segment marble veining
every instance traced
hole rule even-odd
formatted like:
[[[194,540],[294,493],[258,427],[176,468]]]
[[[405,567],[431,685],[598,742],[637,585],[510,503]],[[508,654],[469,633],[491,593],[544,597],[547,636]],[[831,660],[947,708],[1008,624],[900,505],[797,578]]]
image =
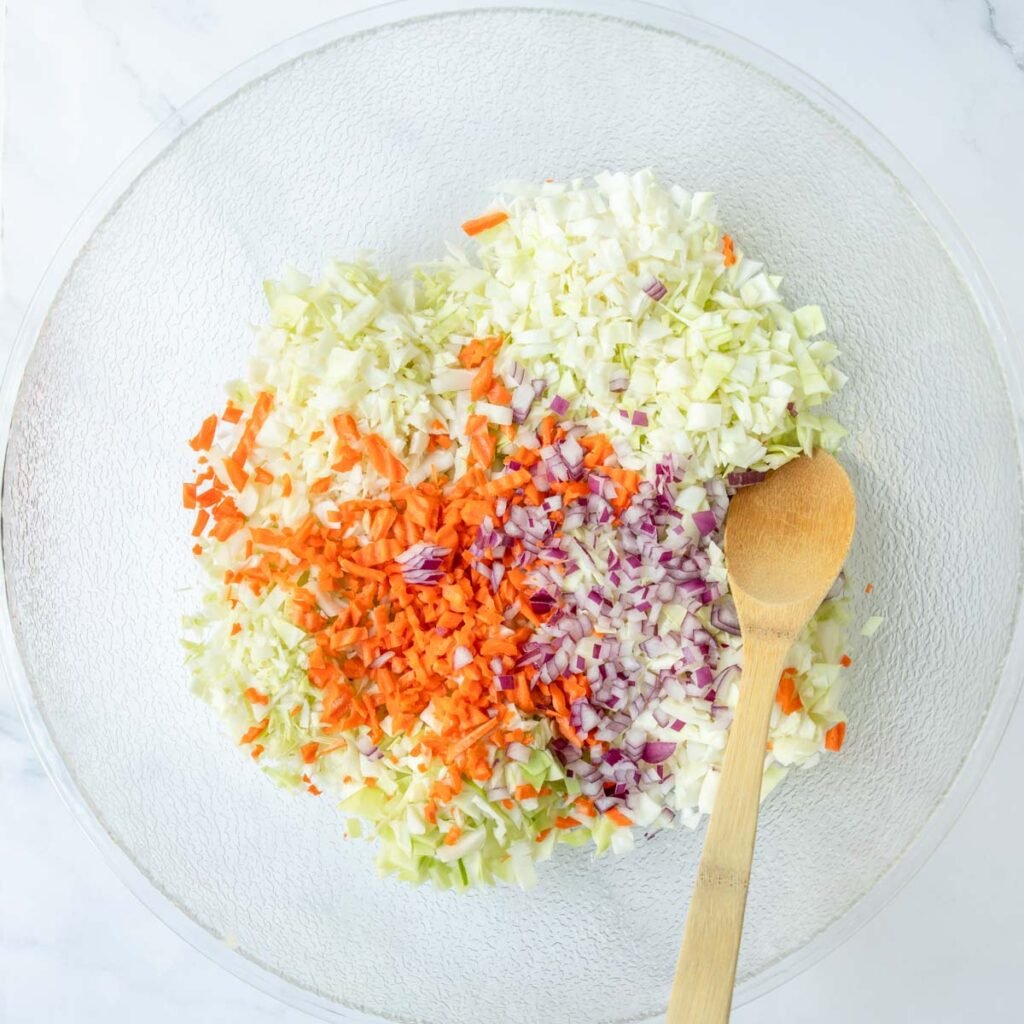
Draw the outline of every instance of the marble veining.
[[[1024,71],[1024,45],[1018,33],[1024,25],[1024,17],[1019,4],[1013,5],[1009,3],[997,4],[989,0],[985,0],[989,30],[998,43],[1010,54],[1018,68]]]

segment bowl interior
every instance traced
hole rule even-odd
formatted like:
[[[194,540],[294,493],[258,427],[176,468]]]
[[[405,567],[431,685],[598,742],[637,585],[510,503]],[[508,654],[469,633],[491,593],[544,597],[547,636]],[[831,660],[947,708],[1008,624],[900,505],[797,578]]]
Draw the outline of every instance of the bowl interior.
[[[280,990],[320,1011],[346,1007],[395,1021],[633,1021],[659,1014],[665,1003],[701,835],[664,834],[621,860],[563,851],[542,870],[538,889],[451,895],[375,879],[370,847],[345,840],[332,807],[275,790],[188,691],[177,637],[195,579],[179,493],[190,459],[184,441],[244,363],[252,340],[245,324],[262,318],[261,281],[287,261],[314,272],[328,257],[368,246],[392,266],[435,256],[501,180],[572,176],[651,165],[666,179],[718,193],[723,219],[746,248],[784,276],[788,300],[822,303],[852,381],[833,410],[853,431],[845,458],[858,494],[860,527],[850,567],[862,619],[878,612],[887,621],[873,643],[856,643],[845,751],[789,778],[764,806],[741,965],[742,990],[852,909],[913,842],[956,778],[994,699],[1015,626],[1020,563],[1020,483],[1014,415],[988,325],[952,258],[903,185],[847,129],[781,80],[690,36],[583,13],[493,9],[407,21],[336,39],[246,86],[191,127],[140,175],[95,231],[57,293],[24,374],[14,414],[4,476],[3,543],[9,615],[37,714],[88,810],[155,888],[199,925],[285,981]]]

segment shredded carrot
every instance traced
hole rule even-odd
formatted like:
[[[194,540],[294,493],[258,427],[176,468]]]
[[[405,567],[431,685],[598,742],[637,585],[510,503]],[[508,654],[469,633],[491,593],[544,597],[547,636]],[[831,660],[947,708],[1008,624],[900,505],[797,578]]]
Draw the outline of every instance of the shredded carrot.
[[[269,718],[265,718],[247,730],[243,735],[240,741],[240,745],[251,743],[261,735],[265,731],[269,724]]]
[[[803,705],[796,687],[794,670],[786,670],[781,677],[776,697],[776,701],[783,713],[787,715],[802,709]]]
[[[583,796],[577,798],[573,805],[577,812],[586,817],[595,817],[597,812],[592,800]]]
[[[734,250],[734,243],[732,237],[728,234],[723,234],[722,244],[724,259],[724,265],[729,268],[736,263],[736,258]]]
[[[839,663],[842,667],[847,668],[851,666],[853,662],[849,655],[844,653],[840,659],[839,658]]]
[[[470,392],[470,398],[474,401],[482,399],[490,389],[493,383],[494,359],[492,355],[484,359],[472,381]]]
[[[216,430],[217,422],[217,415],[211,415],[204,420],[198,432],[189,442],[190,447],[196,451],[208,451],[212,446]]]
[[[490,403],[497,405],[506,405],[510,404],[512,396],[511,392],[502,384],[498,381],[495,381],[487,393],[487,398]]]
[[[232,625],[230,632],[230,636],[234,636],[238,634],[242,631],[242,627],[240,623],[236,622]]]
[[[258,760],[263,753],[266,748],[261,744],[256,744],[251,748],[250,755],[254,760]]]
[[[269,698],[254,688],[250,687],[244,691],[244,695],[251,703],[265,705],[269,703]]]
[[[320,747],[320,744],[314,741],[301,746],[300,751],[301,756],[304,763],[309,764],[314,763],[317,759]]]
[[[256,438],[268,416],[273,404],[273,396],[268,392],[261,392],[257,397],[247,425],[232,457],[240,466],[244,466],[254,446]]]
[[[634,822],[617,808],[613,807],[604,812],[606,817],[610,819],[612,822],[621,827],[627,827],[632,825]]]
[[[555,823],[555,827],[559,829],[568,829],[579,826],[580,822],[576,819],[572,817],[557,817]]]
[[[243,413],[242,409],[235,406],[229,400],[221,417],[224,422],[235,424],[241,420]]]
[[[391,450],[386,441],[378,435],[372,434],[366,437],[366,450],[372,466],[383,476],[387,477],[392,483],[401,483],[405,478],[407,471],[406,467],[400,462]]]
[[[519,712],[549,718],[556,733],[581,748],[585,741],[571,724],[571,705],[591,693],[585,675],[569,676],[538,686],[529,670],[515,668],[534,629],[547,617],[532,610],[529,574],[516,564],[522,545],[512,544],[504,557],[501,583],[492,587],[481,578],[471,551],[483,521],[502,522],[516,505],[537,505],[543,500],[528,469],[540,462],[539,448],[508,449],[521,468],[490,478],[497,445],[497,429],[480,413],[468,416],[464,430],[475,459],[457,480],[437,476],[409,485],[404,467],[382,436],[362,433],[350,413],[332,418],[339,460],[369,463],[383,478],[388,489],[378,497],[337,501],[322,517],[311,513],[287,528],[275,520],[251,526],[226,490],[240,471],[262,484],[275,480],[263,467],[245,469],[259,430],[270,411],[273,397],[263,392],[248,417],[225,483],[208,466],[194,482],[198,537],[212,524],[211,538],[225,540],[246,527],[246,564],[225,574],[224,583],[249,586],[256,594],[271,585],[287,589],[293,622],[313,639],[306,674],[319,694],[316,728],[329,737],[360,728],[378,743],[388,734],[423,729],[422,713],[429,707],[436,725],[419,735],[423,756],[443,760],[447,775],[430,786],[435,805],[451,803],[467,781],[490,778],[494,750],[513,742],[530,743],[530,735],[510,725]],[[495,337],[471,340],[459,354],[460,364],[475,371],[478,390],[493,400],[506,397],[494,377],[494,358],[502,339]],[[638,486],[638,474],[615,468],[613,446],[603,434],[581,440],[594,469],[613,481],[620,497]],[[436,585],[407,582],[410,564],[395,561],[412,546],[420,543],[442,549]],[[540,428],[540,444],[562,442],[567,433],[552,414]],[[321,608],[311,578],[339,598],[341,612],[329,615]],[[565,507],[588,496],[585,485],[554,483]],[[592,802],[579,800],[560,828],[597,814]],[[520,786],[513,795],[520,801],[550,795],[550,787]],[[324,758],[338,744],[303,746],[302,757]],[[313,481],[311,494],[330,491],[334,476]],[[456,647],[469,651],[469,662],[452,671]],[[290,475],[277,476],[283,498],[293,493]],[[513,678],[511,688],[494,686],[497,673]],[[251,728],[243,742],[253,742],[266,725]],[[270,701],[254,690],[249,695],[253,706]],[[305,706],[299,702],[289,712],[294,718]],[[435,419],[431,431],[445,426]]]
[[[459,361],[464,368],[470,369],[479,367],[486,358],[495,354],[501,345],[501,339],[493,336],[482,339],[473,339],[460,350]],[[438,420],[435,429],[443,429],[443,425]]]
[[[446,835],[444,841],[444,846],[454,846],[461,836],[461,829],[457,826],[453,826]]]
[[[825,737],[825,748],[831,751],[838,752],[843,745],[845,737],[846,727],[846,722],[839,722],[828,730]]]
[[[332,422],[339,439],[349,443],[353,443],[361,440],[361,435],[354,417],[349,413],[335,415]]]
[[[225,469],[232,484],[235,489],[240,492],[244,489],[249,479],[249,475],[235,459],[230,457],[224,460]]]
[[[874,584],[869,582],[866,586],[864,590],[865,594],[871,594],[874,590]]]
[[[462,230],[469,236],[474,236],[499,225],[508,220],[508,214],[502,210],[465,221],[462,225]]]
[[[382,538],[361,549],[353,558],[358,564],[366,566],[376,566],[390,561],[403,552],[404,546],[395,540]]]
[[[472,435],[470,441],[471,451],[481,466],[489,468],[493,462],[496,449],[496,438],[488,432],[482,431]]]

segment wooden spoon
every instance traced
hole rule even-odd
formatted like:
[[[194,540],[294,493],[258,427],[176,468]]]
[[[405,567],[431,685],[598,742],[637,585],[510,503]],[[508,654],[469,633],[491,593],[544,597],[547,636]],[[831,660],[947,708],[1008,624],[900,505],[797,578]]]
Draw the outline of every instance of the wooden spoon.
[[[710,819],[668,1009],[667,1024],[724,1024],[729,1017],[756,831],[769,720],[786,657],[797,635],[824,599],[844,563],[855,526],[855,499],[849,480],[837,460],[820,451],[812,458],[800,457],[771,474],[764,482],[740,491],[729,506],[725,535],[728,574],[743,637],[744,662],[739,703],[730,733],[714,810]]]

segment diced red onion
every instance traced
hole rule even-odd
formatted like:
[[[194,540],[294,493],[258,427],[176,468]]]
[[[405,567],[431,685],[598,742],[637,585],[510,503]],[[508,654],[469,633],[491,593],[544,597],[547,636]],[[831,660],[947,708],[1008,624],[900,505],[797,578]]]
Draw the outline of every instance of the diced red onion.
[[[535,389],[530,385],[521,382],[513,391],[510,403],[514,423],[524,423],[537,396]]]
[[[714,532],[718,527],[717,519],[715,515],[712,511],[696,511],[692,516],[694,523],[702,536],[706,536]]]
[[[703,688],[709,686],[713,680],[713,675],[711,670],[708,666],[703,665],[694,672],[693,677],[697,686]]]
[[[733,664],[723,669],[714,677],[714,691],[718,692],[731,683],[738,680],[741,674],[741,666]]]
[[[652,276],[641,288],[649,297],[655,301],[660,301],[667,293],[667,289],[663,283],[658,279]]]
[[[731,598],[726,598],[712,608],[710,619],[712,626],[722,631],[735,636],[741,635],[740,626],[734,603]]]
[[[650,741],[644,744],[642,759],[651,764],[658,764],[670,758],[675,752],[676,748],[676,744],[672,742],[662,741]]]
[[[726,478],[729,485],[735,488],[741,488],[762,482],[767,476],[767,472],[752,470],[730,472]]]

